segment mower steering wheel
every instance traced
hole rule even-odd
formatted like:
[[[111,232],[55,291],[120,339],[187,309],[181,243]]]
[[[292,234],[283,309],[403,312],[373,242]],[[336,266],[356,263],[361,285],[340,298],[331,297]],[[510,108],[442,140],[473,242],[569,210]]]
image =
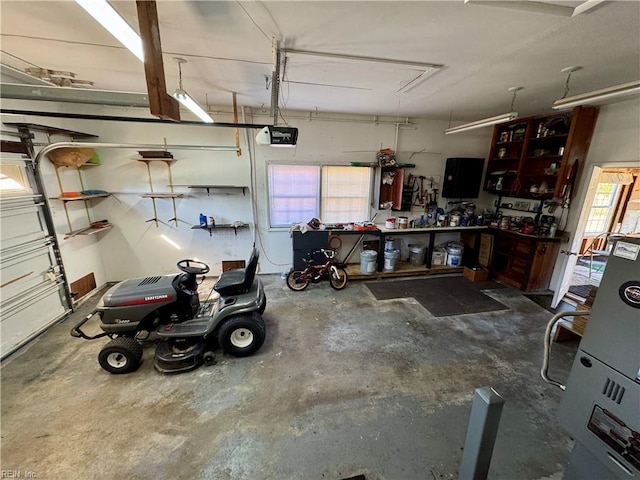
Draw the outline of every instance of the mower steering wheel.
[[[177,263],[177,267],[183,272],[196,275],[205,274],[209,272],[209,266],[204,263],[195,260],[187,259],[183,259]]]

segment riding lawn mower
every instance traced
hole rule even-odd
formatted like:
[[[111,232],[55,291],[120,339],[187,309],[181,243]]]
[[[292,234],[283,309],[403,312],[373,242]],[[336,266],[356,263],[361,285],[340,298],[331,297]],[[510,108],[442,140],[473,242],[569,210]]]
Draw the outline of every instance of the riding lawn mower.
[[[98,360],[102,368],[113,374],[132,373],[139,365],[143,355],[142,343],[156,343],[154,367],[162,373],[183,372],[214,363],[216,343],[225,353],[239,357],[248,356],[256,352],[264,342],[266,329],[262,314],[267,306],[262,281],[255,276],[259,255],[255,247],[245,268],[223,272],[213,288],[220,296],[215,300],[200,302],[197,289],[197,275],[207,274],[210,268],[202,262],[186,259],[178,262],[177,267],[182,273],[131,279],[116,284],[105,293],[94,311],[72,328],[71,336],[91,340],[107,336],[112,339],[99,351]],[[97,314],[102,333],[88,336],[81,327]]]

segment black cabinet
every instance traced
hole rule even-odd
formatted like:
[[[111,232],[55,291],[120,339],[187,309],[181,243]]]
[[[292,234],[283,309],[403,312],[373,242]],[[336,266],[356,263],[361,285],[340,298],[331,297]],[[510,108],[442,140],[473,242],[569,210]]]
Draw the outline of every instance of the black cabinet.
[[[303,259],[303,258],[307,257],[311,251],[322,248],[328,248],[329,231],[324,231],[310,230],[305,233],[298,231],[293,231],[293,266],[294,270],[302,270],[307,267]]]
[[[447,159],[443,184],[442,195],[445,198],[477,198],[479,193],[482,177],[484,162],[484,158],[465,158],[458,157]]]

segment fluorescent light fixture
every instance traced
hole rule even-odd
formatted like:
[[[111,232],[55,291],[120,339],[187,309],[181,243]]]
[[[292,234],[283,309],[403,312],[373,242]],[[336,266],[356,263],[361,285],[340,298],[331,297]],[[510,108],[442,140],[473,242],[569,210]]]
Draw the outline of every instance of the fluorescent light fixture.
[[[518,112],[510,112],[504,114],[488,118],[465,124],[450,128],[444,131],[445,134],[450,134],[462,132],[470,130],[484,127],[491,126],[509,121],[514,119],[518,117]]]
[[[571,17],[574,12],[574,8],[572,7],[539,1],[524,0],[464,0],[464,4],[471,4],[495,7],[524,11],[561,16]]]
[[[115,10],[106,0],[76,0],[76,3],[79,5],[107,30],[121,43],[135,55],[140,61],[144,62],[144,53],[141,38],[131,27]]]
[[[179,88],[175,92],[173,95],[180,103],[192,112],[205,123],[214,123],[213,118],[192,99],[187,92]]]
[[[551,107],[555,110],[569,109],[579,105],[608,103],[612,101],[624,100],[627,97],[640,94],[640,81],[635,81],[583,94],[573,96],[556,100]]]
[[[179,250],[181,250],[181,248],[178,244],[167,237],[167,236],[163,234],[159,236],[161,237],[161,238],[175,248]]]

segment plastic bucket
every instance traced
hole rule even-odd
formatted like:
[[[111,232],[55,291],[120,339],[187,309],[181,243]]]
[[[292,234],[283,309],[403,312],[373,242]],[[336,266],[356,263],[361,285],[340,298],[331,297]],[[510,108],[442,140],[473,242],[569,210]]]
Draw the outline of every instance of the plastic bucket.
[[[391,251],[395,250],[395,240],[393,239],[386,239],[385,242],[385,251]]]
[[[361,264],[360,265],[360,270],[362,274],[372,274],[376,272],[377,268],[376,262],[377,258],[377,252],[372,250],[365,250],[360,253]]]
[[[400,255],[400,250],[395,250],[391,251],[384,251],[384,265],[383,272],[394,272],[395,270],[397,261]]]
[[[424,264],[425,253],[427,247],[417,244],[410,246],[410,250],[409,261],[412,265],[420,266]]]
[[[462,262],[462,258],[464,251],[464,245],[460,242],[450,242],[447,246],[447,265],[452,266],[461,266]]]

